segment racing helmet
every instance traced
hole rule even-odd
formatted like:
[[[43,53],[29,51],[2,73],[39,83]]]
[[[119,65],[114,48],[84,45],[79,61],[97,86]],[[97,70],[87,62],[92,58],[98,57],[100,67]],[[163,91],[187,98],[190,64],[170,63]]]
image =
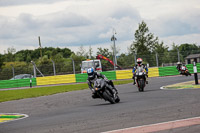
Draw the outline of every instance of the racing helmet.
[[[137,61],[137,62],[139,65],[142,64],[142,58],[138,58]]]
[[[91,80],[92,79],[95,77],[94,70],[93,68],[89,68],[87,71],[88,76]]]

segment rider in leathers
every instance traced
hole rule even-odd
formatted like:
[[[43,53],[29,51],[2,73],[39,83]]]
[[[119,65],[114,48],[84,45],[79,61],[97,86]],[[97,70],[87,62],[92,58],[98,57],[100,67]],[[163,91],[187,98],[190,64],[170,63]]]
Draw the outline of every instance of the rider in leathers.
[[[135,66],[132,71],[133,75],[133,82],[134,80],[133,85],[135,85],[136,84],[135,79],[135,75],[136,77],[135,73],[139,66],[140,67],[144,67],[142,68],[146,70],[146,74],[145,79],[147,85],[148,83],[146,76],[147,78],[148,76],[148,68],[143,64],[142,63],[142,59],[140,58],[137,59],[137,64]]]
[[[89,87],[92,92],[93,93],[92,98],[98,98],[100,97],[96,94],[93,85],[94,87],[94,82],[97,78],[101,78],[105,80],[112,88],[109,88],[114,92],[112,93],[116,93],[117,95],[118,92],[113,83],[112,80],[108,80],[105,75],[102,75],[102,74],[95,71],[94,70],[93,68],[89,68],[87,71],[88,76],[87,81]]]

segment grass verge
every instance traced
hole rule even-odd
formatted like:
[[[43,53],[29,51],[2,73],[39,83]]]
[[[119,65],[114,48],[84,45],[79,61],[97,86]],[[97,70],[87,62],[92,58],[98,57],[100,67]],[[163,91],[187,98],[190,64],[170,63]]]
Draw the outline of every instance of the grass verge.
[[[176,89],[195,89],[200,88],[200,85],[195,85],[195,82],[193,81],[186,81],[188,82],[184,82],[170,85],[164,86],[164,89],[170,89],[168,90],[173,89],[171,90]],[[200,80],[199,81],[200,83]]]
[[[10,101],[13,100],[17,100],[27,98],[31,98],[35,97],[51,95],[53,94],[66,92],[79,90],[88,89],[88,85],[85,83],[81,83],[83,84],[71,84],[67,85],[55,86],[42,87],[26,89],[10,90],[0,91],[0,102]],[[116,85],[125,84],[133,82],[132,80],[121,80],[119,81],[114,81],[115,86]]]

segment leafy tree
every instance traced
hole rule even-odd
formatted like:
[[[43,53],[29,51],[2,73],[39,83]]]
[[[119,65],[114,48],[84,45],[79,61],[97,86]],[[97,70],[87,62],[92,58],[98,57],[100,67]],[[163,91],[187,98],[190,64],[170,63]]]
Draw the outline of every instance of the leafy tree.
[[[151,33],[149,33],[149,30],[145,22],[143,20],[141,24],[140,23],[138,29],[136,31],[134,37],[135,35],[135,42],[134,40],[130,47],[131,48],[129,48],[132,53],[135,52],[139,55],[142,54],[148,54],[153,51],[155,43],[156,44],[158,44],[158,37],[154,38],[154,35]]]
[[[31,53],[34,51],[32,50],[23,50],[16,52],[15,57],[15,61],[23,61],[30,62],[31,60]]]
[[[79,51],[77,53],[78,56],[81,56],[86,57],[87,55],[86,51],[83,46],[82,44],[79,48]]]
[[[25,61],[23,54],[24,53],[16,53],[15,56],[15,61]]]
[[[108,48],[96,48],[98,49],[97,54],[98,55],[102,55],[110,59],[111,61],[113,59],[112,52],[110,52]],[[106,70],[113,69],[113,67],[108,61],[104,60],[101,61],[103,68],[103,70]]]
[[[30,66],[30,64],[25,63],[27,62],[20,62],[17,61],[13,62],[4,62],[4,66],[2,66],[2,71],[0,71],[0,80],[2,80],[9,79],[13,77],[13,75],[12,66],[14,69],[14,73],[15,75],[22,74],[28,74],[32,73],[32,66]]]
[[[162,64],[163,63],[168,63],[170,60],[168,52],[168,46],[164,46],[164,43],[162,42],[160,43],[155,44],[154,48],[154,52],[152,53],[156,54],[157,53],[159,65],[160,67]]]
[[[180,61],[183,62],[184,62],[185,59],[188,55],[193,54],[199,54],[200,52],[200,47],[195,44],[190,44],[186,43],[184,44],[178,45],[174,44],[172,45],[172,49],[169,51],[171,59],[170,61],[174,63],[178,61],[178,52],[179,50]]]
[[[68,48],[64,48],[61,50],[63,54],[64,59],[65,58],[69,58],[73,52],[69,49]]]
[[[14,61],[14,54],[16,51],[17,50],[13,47],[7,49],[7,54],[5,51],[5,61],[8,62]]]
[[[32,52],[31,53],[31,58],[32,60],[36,60],[40,58],[40,49],[38,49],[40,48],[36,49]]]
[[[186,44],[181,44],[178,48],[180,53],[182,56],[182,60],[186,59],[184,58],[191,54],[199,54],[200,52],[200,47],[195,44],[191,44],[185,43]]]
[[[86,60],[86,58],[85,57],[76,55],[74,53],[69,57],[72,58],[74,60],[75,66],[75,70],[79,72],[81,71],[80,64],[81,66],[82,61]]]
[[[169,63],[174,63],[178,62],[178,45],[177,45],[174,43],[173,42],[172,48],[169,52],[169,55],[170,59]]]
[[[126,55],[127,54],[122,53],[117,60],[118,60],[118,65],[120,66],[124,69],[128,68],[132,68],[134,63],[134,59],[133,61],[134,57],[134,56],[130,54]]]
[[[92,49],[90,44],[88,53],[89,55],[89,59],[93,59],[95,57],[92,57],[93,50]]]
[[[14,47],[11,47],[7,49],[7,52],[13,54],[17,51],[16,50]]]
[[[101,48],[96,48],[98,49],[97,54],[98,55],[102,55],[108,58],[112,57],[112,52],[110,52],[108,48],[103,48],[99,47]]]
[[[136,30],[134,35],[135,39],[129,48],[129,54],[133,55],[136,54],[138,59],[138,57],[143,58],[144,62],[150,63],[148,64],[151,66],[155,66],[156,64],[156,53],[161,57],[161,56],[164,57],[167,52],[168,47],[164,46],[163,42],[159,43],[159,41],[158,37],[154,37],[154,34],[149,32],[149,28],[148,28],[146,23],[143,20],[139,25],[138,29]],[[162,63],[165,58],[160,58],[159,61],[160,65]],[[165,61],[167,61],[166,59]]]
[[[4,60],[4,58],[2,54],[0,54],[0,69],[2,67]]]

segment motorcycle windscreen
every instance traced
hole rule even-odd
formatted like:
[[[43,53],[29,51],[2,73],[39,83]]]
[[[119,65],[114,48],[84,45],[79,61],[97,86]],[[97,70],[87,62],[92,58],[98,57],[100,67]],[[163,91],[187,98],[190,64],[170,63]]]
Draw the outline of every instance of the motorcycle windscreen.
[[[138,67],[138,69],[136,71],[136,75],[141,76],[145,74],[144,69],[142,67]]]
[[[98,89],[99,90],[105,87],[105,80],[103,79],[97,79],[94,83],[95,91],[97,87]]]

